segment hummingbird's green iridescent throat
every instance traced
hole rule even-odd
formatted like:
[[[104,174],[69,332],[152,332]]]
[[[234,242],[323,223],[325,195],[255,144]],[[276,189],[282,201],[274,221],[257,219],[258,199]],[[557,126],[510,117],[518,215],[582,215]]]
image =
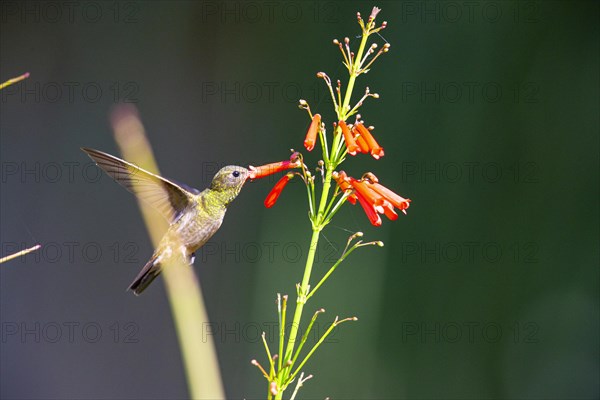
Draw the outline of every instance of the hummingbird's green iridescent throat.
[[[138,295],[146,289],[173,257],[177,257],[178,261],[193,264],[195,251],[204,245],[221,226],[228,206],[237,196],[249,176],[250,170],[240,166],[226,166],[218,171],[208,188],[202,191],[177,184],[169,180],[144,170],[128,162],[101,151],[88,148],[81,149],[102,169],[116,181],[144,201],[156,208],[171,224],[150,259],[128,288]]]

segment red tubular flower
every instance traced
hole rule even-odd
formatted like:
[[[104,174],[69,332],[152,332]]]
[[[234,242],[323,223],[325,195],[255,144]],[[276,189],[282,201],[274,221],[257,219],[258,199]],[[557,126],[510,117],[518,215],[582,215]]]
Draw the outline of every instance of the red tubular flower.
[[[358,144],[361,153],[369,153],[369,146],[365,139],[360,133],[357,128],[358,124],[353,127],[352,133],[353,132],[354,133],[356,142]]]
[[[345,122],[343,121],[339,121],[339,125],[341,128],[345,141],[347,148],[348,153],[351,155],[356,155],[357,151],[361,150],[360,149],[360,148],[357,144],[352,133]]]
[[[357,196],[359,201],[371,223],[375,226],[379,226],[383,223],[377,211],[373,205],[368,200],[364,198],[360,192],[357,192]]]
[[[359,123],[355,125],[357,131],[364,139],[367,144],[371,154],[375,159],[378,159],[384,155],[384,149],[379,145],[370,132],[368,128],[365,127],[363,123]]]
[[[320,128],[321,124],[321,118],[320,114],[314,114],[311,123],[307,132],[306,137],[304,143],[305,148],[309,151],[312,151],[315,145],[316,141],[317,134]]]
[[[281,193],[284,188],[294,175],[291,173],[287,173],[277,182],[273,188],[269,193],[265,199],[264,204],[266,208],[270,208],[275,205],[276,202]]]
[[[377,212],[381,213],[385,212],[383,206],[385,199],[378,193],[372,190],[367,186],[365,182],[350,178],[350,183],[355,190],[358,195],[362,196],[366,200],[374,207]]]
[[[411,201],[410,199],[406,199],[400,196],[384,186],[376,182],[368,183],[367,184],[368,187],[382,196],[385,200],[389,201],[392,205],[400,210],[406,215],[406,210],[409,206]]]
[[[385,201],[383,206],[384,210],[384,213],[387,218],[393,221],[397,219],[398,215],[395,211],[393,206],[390,202],[386,201]]]
[[[279,172],[293,168],[301,167],[301,161],[297,153],[293,153],[289,160],[282,161],[274,163],[271,163],[256,167],[253,166],[249,166],[250,173],[249,176],[250,179],[257,179],[265,177]]]

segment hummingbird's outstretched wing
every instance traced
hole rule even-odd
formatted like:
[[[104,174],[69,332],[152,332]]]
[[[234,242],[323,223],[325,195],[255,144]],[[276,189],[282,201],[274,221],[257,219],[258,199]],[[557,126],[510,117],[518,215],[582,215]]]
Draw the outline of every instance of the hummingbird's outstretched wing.
[[[194,196],[192,192],[185,189],[179,185],[159,176],[144,170],[133,164],[101,151],[89,148],[81,148],[97,165],[116,181],[137,196],[157,209],[170,223],[176,220],[181,212],[191,204],[194,200]]]

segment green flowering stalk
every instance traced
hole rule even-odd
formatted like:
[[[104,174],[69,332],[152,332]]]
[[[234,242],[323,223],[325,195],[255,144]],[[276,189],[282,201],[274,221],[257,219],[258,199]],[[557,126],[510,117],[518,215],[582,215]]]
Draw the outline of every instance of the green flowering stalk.
[[[322,149],[322,157],[313,174],[305,164],[301,153],[294,151],[289,160],[250,168],[250,179],[257,179],[282,171],[287,171],[269,193],[265,201],[266,208],[275,205],[283,189],[296,176],[305,183],[312,232],[309,250],[301,283],[297,284],[296,308],[293,315],[290,331],[286,332],[288,296],[277,295],[279,323],[279,343],[277,352],[272,352],[263,333],[263,341],[269,365],[265,369],[258,361],[252,360],[268,382],[268,399],[282,399],[285,391],[293,384],[294,388],[291,399],[295,398],[299,389],[312,375],[305,376],[302,371],[309,359],[338,325],[348,321],[357,321],[356,317],[342,318],[336,317],[318,341],[309,350],[304,347],[310,332],[319,315],[325,311],[322,307],[314,313],[302,337],[298,337],[304,308],[308,301],[322,286],[343,261],[357,248],[371,245],[384,246],[380,241],[362,242],[362,232],[357,232],[349,237],[346,247],[337,261],[311,289],[311,277],[320,234],[345,203],[360,204],[372,225],[381,226],[381,213],[393,221],[399,217],[396,209],[405,213],[411,202],[381,184],[373,173],[368,172],[358,179],[346,175],[339,167],[350,156],[369,154],[377,160],[384,155],[384,151],[372,134],[374,127],[366,125],[358,111],[368,97],[379,99],[378,93],[372,93],[367,86],[364,94],[355,104],[351,105],[353,91],[358,77],[370,71],[375,61],[390,49],[390,43],[385,43],[381,48],[375,43],[369,44],[369,38],[386,27],[386,21],[377,26],[375,21],[380,9],[375,6],[366,22],[357,12],[358,23],[363,33],[356,53],[351,50],[349,38],[332,41],[340,50],[349,75],[347,86],[344,91],[340,79],[334,87],[327,73],[319,72],[316,76],[325,81],[331,96],[337,120],[333,125],[333,137],[329,139],[320,113],[313,113],[306,100],[300,100],[300,108],[307,111],[311,122],[303,144],[307,151],[312,151],[319,141]],[[316,182],[322,182],[322,189],[318,192]],[[354,121],[348,122],[353,115]]]

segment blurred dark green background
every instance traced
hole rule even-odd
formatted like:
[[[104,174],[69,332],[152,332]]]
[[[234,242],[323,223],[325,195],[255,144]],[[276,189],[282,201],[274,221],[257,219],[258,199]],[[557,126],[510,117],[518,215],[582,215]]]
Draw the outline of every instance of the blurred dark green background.
[[[159,399],[187,397],[179,352],[162,280],[137,299],[124,290],[153,251],[134,198],[91,166],[79,147],[88,146],[117,153],[107,115],[119,101],[137,105],[164,175],[203,189],[219,166],[230,163],[259,164],[286,158],[290,147],[301,148],[308,117],[296,107],[298,98],[306,98],[331,126],[333,115],[327,93],[314,74],[321,70],[347,81],[332,39],[348,36],[357,44],[356,10],[367,16],[374,5],[381,6],[380,20],[389,21],[378,43],[391,42],[391,51],[357,82],[357,95],[367,85],[382,98],[367,102],[361,114],[375,129],[387,155],[379,161],[364,156],[351,159],[344,167],[352,176],[373,170],[385,184],[414,201],[407,215],[373,230],[360,208],[348,206],[324,233],[315,274],[324,273],[350,231],[363,230],[366,238],[384,240],[384,249],[366,248],[352,256],[306,309],[328,308],[319,329],[336,316],[358,315],[359,322],[342,326],[305,369],[316,376],[302,388],[302,398],[365,399],[530,399],[599,398],[598,218],[599,144],[599,4],[593,1],[530,1],[229,2],[22,2],[2,1],[0,12],[0,80],[31,71],[31,79],[1,92],[1,256],[38,242],[44,250],[1,266],[1,397],[8,399]],[[266,210],[261,202],[275,180],[249,184],[231,207],[223,226],[196,261],[213,330],[228,398],[264,398],[267,384],[249,361],[266,359],[258,336],[276,323],[275,294],[292,293],[301,277],[309,236],[304,190],[299,184],[289,185],[275,208]],[[317,153],[306,156],[314,164]]]

